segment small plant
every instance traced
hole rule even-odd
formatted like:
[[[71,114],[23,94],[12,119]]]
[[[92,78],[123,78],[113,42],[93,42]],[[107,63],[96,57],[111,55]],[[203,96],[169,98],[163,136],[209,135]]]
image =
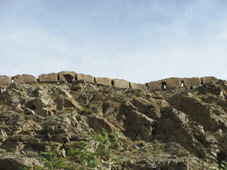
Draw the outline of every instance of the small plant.
[[[87,142],[81,141],[75,142],[69,149],[66,153],[66,157],[63,157],[62,152],[57,149],[56,146],[51,146],[51,147],[50,151],[46,152],[40,152],[38,158],[42,163],[45,167],[37,167],[33,168],[33,170],[46,170],[47,168],[50,170],[62,169],[67,170],[78,170],[76,169],[85,170],[90,170],[96,168],[98,165],[98,161],[101,159],[109,160],[110,158],[110,150],[117,146],[118,139],[119,133],[117,132],[112,133],[108,133],[103,129],[102,128],[102,133],[96,135],[90,140],[93,140],[98,144],[94,146],[90,146]],[[114,162],[114,165],[119,165],[121,164],[120,159],[116,158],[111,160]],[[32,170],[32,168],[28,167],[28,168],[23,167],[21,170]]]
[[[62,157],[61,152],[58,150],[57,150],[55,146],[52,146],[51,151],[47,152],[41,152],[39,158],[45,166],[46,167],[47,167],[51,170],[53,170],[57,168],[67,168],[65,164],[66,160],[63,158]]]
[[[97,155],[104,159],[108,160],[110,156],[110,149],[114,148],[116,145],[118,141],[119,135],[119,134],[120,133],[116,132],[110,134],[109,135],[105,129],[102,129],[102,133],[97,135],[96,136],[95,140],[99,143],[97,149]]]
[[[75,143],[77,147],[70,148],[69,152],[67,154],[70,160],[73,161],[77,162],[83,166],[84,167],[94,168],[96,167],[98,163],[97,161],[96,154],[88,150],[90,149],[86,143],[82,141]]]

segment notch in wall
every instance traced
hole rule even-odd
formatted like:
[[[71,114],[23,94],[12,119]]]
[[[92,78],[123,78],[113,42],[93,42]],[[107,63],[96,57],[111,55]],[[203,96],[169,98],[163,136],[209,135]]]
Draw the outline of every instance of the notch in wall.
[[[149,89],[149,84],[147,82],[145,85],[145,89]]]
[[[161,82],[161,89],[167,89],[167,85],[166,82]]]
[[[181,87],[185,87],[185,84],[183,79],[181,82]]]

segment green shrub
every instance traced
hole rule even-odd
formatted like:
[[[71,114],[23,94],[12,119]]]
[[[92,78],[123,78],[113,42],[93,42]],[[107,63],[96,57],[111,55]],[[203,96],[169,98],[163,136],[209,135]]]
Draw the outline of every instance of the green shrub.
[[[96,147],[92,148],[87,142],[81,141],[75,142],[69,149],[66,153],[66,158],[63,157],[62,152],[57,149],[56,146],[51,146],[51,147],[50,151],[46,152],[40,152],[38,159],[43,163],[44,167],[38,167],[32,168],[35,170],[46,170],[47,167],[50,170],[62,169],[67,170],[88,170],[96,168],[98,165],[99,160],[102,159],[109,160],[110,158],[110,150],[117,146],[118,139],[119,133],[117,132],[112,133],[108,133],[103,129],[102,128],[102,133],[98,134],[97,134],[90,140],[94,140],[97,144]],[[111,160],[117,163],[115,164],[119,164],[120,160],[116,158]],[[33,169],[31,168],[21,168],[21,170],[31,170]]]
[[[86,167],[93,168],[97,167],[98,163],[97,161],[96,154],[88,150],[90,149],[86,142],[80,141],[75,143],[77,147],[70,148],[70,149],[67,154],[68,158],[72,161],[77,162],[83,166]]]

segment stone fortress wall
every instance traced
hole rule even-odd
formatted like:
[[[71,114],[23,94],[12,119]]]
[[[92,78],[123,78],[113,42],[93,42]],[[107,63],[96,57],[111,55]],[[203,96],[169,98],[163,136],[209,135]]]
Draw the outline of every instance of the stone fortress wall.
[[[152,81],[148,83],[144,84],[139,84],[130,82],[126,80],[118,79],[113,79],[102,77],[94,77],[90,75],[82,74],[74,72],[64,71],[60,71],[62,72],[56,73],[42,74],[38,76],[38,80],[35,76],[26,74],[18,75],[12,77],[6,76],[1,76],[0,74],[0,85],[5,85],[13,83],[52,83],[63,82],[61,83],[67,82],[71,83],[78,80],[83,80],[88,83],[98,84],[101,85],[112,86],[120,88],[142,89],[158,90],[167,89],[186,88],[192,88],[206,83],[219,81],[218,80],[218,79],[214,77],[205,77],[197,78],[199,77],[187,78],[169,78],[157,81]]]

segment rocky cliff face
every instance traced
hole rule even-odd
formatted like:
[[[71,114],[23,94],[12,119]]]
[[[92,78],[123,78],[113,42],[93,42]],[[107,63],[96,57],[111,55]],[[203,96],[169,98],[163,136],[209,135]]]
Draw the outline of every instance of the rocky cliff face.
[[[42,83],[1,85],[0,90],[0,170],[35,169],[108,169],[119,170],[123,169],[142,170],[160,169],[165,170],[202,170],[217,165],[222,161],[227,161],[227,82],[220,80],[215,83],[206,83],[193,89],[182,88],[171,90],[158,90],[152,91],[144,89],[136,90],[105,86],[89,83],[80,80],[69,83]],[[112,135],[117,133],[117,139]],[[93,164],[88,160],[94,160]],[[88,156],[83,158],[83,154]]]

